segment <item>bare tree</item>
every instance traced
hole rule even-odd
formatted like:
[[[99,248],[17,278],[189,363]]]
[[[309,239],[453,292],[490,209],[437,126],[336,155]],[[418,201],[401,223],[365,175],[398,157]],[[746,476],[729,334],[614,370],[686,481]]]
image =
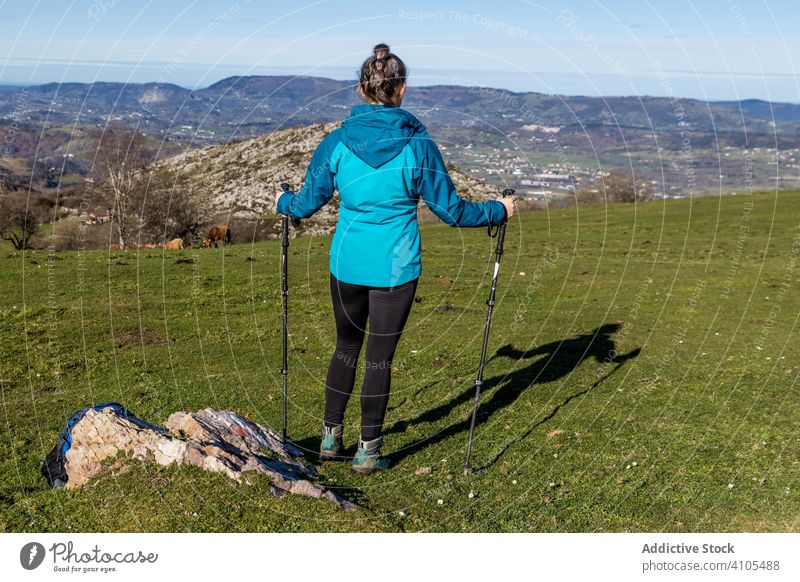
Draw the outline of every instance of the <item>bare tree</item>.
[[[578,190],[576,194],[576,200],[579,205],[596,204],[603,202],[603,194],[598,186],[593,184],[587,184],[587,185]]]
[[[604,203],[628,203],[639,202],[649,199],[651,195],[646,182],[641,182],[637,184],[633,176],[629,174],[612,170],[593,185],[584,187],[577,194],[578,202],[583,204]]]
[[[607,176],[602,177],[601,188],[601,192],[605,188],[605,196],[608,202],[621,203],[631,203],[645,200],[649,198],[649,193],[645,183],[637,184],[633,175],[621,172],[611,171]]]
[[[186,239],[199,239],[201,227],[211,219],[198,193],[192,188],[191,183],[177,170],[167,166],[151,166],[148,176],[147,193],[142,208],[143,227],[148,237],[157,242],[168,241],[176,237]]]
[[[97,179],[101,181],[113,199],[112,207],[114,224],[117,228],[120,248],[125,249],[133,230],[140,224],[141,218],[136,212],[140,205],[146,185],[146,176],[145,169],[152,159],[152,154],[146,146],[145,136],[135,128],[117,127],[108,127],[102,130],[96,130],[93,135],[96,155],[94,169]]]
[[[0,196],[0,236],[5,240],[10,242],[16,250],[23,250],[29,248],[29,241],[37,231],[43,220],[42,206],[35,203],[29,204],[27,193],[14,193],[2,192]]]

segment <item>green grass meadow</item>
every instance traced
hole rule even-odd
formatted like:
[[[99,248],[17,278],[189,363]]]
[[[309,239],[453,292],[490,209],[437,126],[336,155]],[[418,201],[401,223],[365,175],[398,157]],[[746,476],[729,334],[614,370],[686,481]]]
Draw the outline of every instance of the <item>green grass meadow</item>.
[[[464,476],[462,466],[492,268],[494,241],[482,230],[455,230],[442,225],[423,226],[423,274],[412,313],[396,355],[385,445],[395,464],[389,472],[359,477],[344,463],[322,464],[320,481],[362,506],[348,513],[330,503],[298,496],[271,497],[265,476],[246,486],[196,468],[135,463],[127,473],[104,475],[79,490],[49,490],[38,468],[70,413],[90,403],[115,399],[145,420],[162,424],[173,411],[213,407],[233,410],[280,429],[281,412],[280,242],[240,243],[225,248],[178,251],[18,253],[5,246],[0,254],[0,423],[0,531],[582,531],[797,531],[800,527],[800,396],[797,389],[800,350],[795,332],[799,313],[800,193],[786,192],[575,208],[518,215],[509,224],[473,456],[476,472]],[[324,377],[335,340],[327,270],[329,237],[293,239],[290,249],[290,438],[315,451],[324,403]],[[356,445],[361,369],[347,419],[346,445]]]

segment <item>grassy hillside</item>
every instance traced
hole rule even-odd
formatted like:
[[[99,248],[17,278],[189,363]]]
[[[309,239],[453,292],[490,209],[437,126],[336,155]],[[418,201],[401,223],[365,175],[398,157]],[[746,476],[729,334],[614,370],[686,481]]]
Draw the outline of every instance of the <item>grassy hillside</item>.
[[[385,442],[397,465],[386,474],[358,477],[344,464],[323,464],[322,479],[365,507],[347,514],[326,502],[291,496],[273,499],[264,480],[248,487],[196,469],[139,465],[123,475],[102,477],[80,491],[50,491],[39,474],[38,460],[49,450],[69,413],[92,401],[118,400],[144,419],[162,423],[175,409],[230,408],[271,426],[280,426],[280,337],[279,244],[275,241],[217,249],[130,253],[87,252],[0,254],[2,437],[0,444],[0,526],[1,530],[338,531],[797,531],[800,527],[798,344],[796,340],[800,197],[792,192],[528,213],[512,219],[504,258],[481,417],[473,452],[478,472],[464,477],[461,468],[490,275],[492,243],[483,230],[457,231],[439,225],[424,227],[424,272],[408,327],[398,350]],[[324,375],[335,338],[327,284],[327,237],[296,239],[291,246],[291,372],[290,435],[303,446],[315,449],[323,404]],[[347,445],[354,445],[358,401],[354,398],[348,418]]]

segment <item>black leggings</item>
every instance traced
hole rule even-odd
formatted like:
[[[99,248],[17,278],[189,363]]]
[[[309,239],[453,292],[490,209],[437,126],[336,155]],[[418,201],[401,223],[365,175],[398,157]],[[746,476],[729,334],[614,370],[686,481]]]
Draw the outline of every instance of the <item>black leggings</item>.
[[[392,359],[410,311],[417,285],[417,279],[396,287],[374,287],[350,284],[339,281],[331,274],[330,286],[337,332],[336,347],[329,366],[326,385],[326,406],[324,422],[328,426],[342,425],[346,405],[353,390],[357,363],[364,339],[367,322],[369,318],[369,334],[366,351],[365,375],[361,395],[361,439],[372,440],[380,436],[389,397]]]

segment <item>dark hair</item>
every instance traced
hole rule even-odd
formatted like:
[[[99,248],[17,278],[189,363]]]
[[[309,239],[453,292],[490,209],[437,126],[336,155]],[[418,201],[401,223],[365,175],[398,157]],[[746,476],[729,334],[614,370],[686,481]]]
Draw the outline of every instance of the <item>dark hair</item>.
[[[392,104],[396,102],[399,90],[406,82],[407,72],[406,66],[400,58],[391,52],[388,45],[382,43],[375,45],[373,55],[366,59],[362,64],[359,75],[359,85],[367,99],[383,104]]]

